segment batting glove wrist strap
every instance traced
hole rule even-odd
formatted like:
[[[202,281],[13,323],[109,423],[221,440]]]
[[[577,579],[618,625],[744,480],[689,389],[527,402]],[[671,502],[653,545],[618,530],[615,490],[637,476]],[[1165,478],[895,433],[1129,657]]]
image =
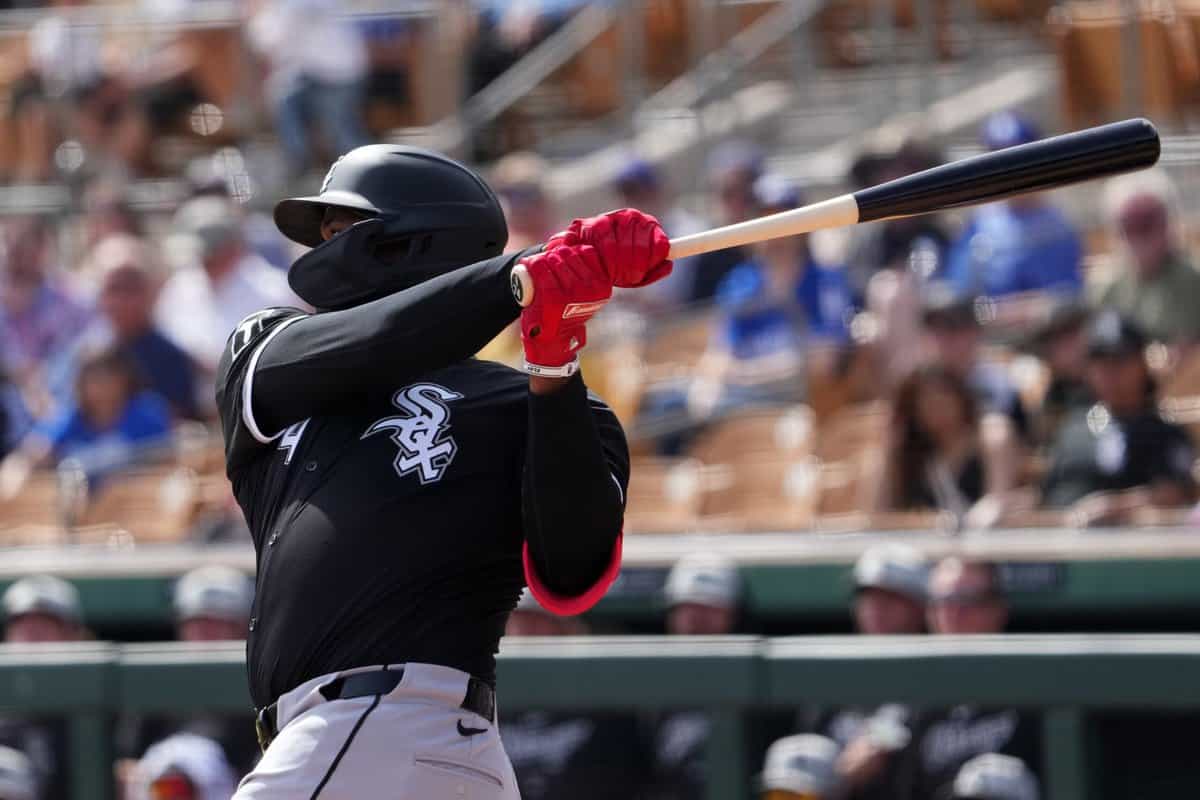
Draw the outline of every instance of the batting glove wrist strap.
[[[580,368],[580,362],[578,356],[566,364],[559,366],[547,366],[535,364],[525,360],[522,367],[523,371],[532,376],[552,378],[565,378],[573,376]]]

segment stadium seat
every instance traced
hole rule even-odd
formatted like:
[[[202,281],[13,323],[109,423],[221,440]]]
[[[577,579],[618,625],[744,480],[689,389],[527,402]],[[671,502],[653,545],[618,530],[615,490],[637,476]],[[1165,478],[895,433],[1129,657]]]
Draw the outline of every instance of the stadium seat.
[[[812,457],[796,458],[764,456],[706,468],[700,523],[703,530],[729,532],[806,530],[812,527],[816,518],[816,506],[819,484],[819,464]]]
[[[689,454],[706,464],[755,462],[764,454],[797,458],[812,453],[815,432],[813,412],[806,405],[795,405],[783,408],[746,410],[722,419],[701,435],[689,449]]]
[[[129,531],[138,542],[171,541],[181,539],[194,517],[200,497],[195,473],[187,468],[163,467],[124,472],[105,483],[98,491],[83,516],[83,523],[92,525],[111,524]]]
[[[641,458],[633,461],[625,517],[626,532],[634,534],[685,532],[694,529],[699,518],[702,480],[702,467],[698,461],[684,458]]]

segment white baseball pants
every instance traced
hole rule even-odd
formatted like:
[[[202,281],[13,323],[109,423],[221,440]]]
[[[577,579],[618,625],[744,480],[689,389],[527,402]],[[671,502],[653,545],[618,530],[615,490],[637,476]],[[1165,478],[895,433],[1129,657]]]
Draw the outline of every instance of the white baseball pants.
[[[279,732],[254,770],[242,780],[232,800],[460,800],[520,800],[514,772],[503,747],[496,724],[461,708],[469,678],[465,672],[437,665],[406,663],[402,681],[387,695],[327,701],[318,690],[338,677],[382,667],[355,669],[318,677],[283,695],[277,702]]]

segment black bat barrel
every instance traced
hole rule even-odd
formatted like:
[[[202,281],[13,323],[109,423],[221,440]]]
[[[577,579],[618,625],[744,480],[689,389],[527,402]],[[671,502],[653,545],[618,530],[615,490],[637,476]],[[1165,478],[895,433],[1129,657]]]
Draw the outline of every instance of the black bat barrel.
[[[933,212],[949,208],[993,201],[1020,194],[1050,189],[1148,167],[1157,162],[1160,152],[1160,139],[1155,127],[1147,119],[1132,119],[1057,136],[980,155],[920,172],[854,193],[861,222]]]

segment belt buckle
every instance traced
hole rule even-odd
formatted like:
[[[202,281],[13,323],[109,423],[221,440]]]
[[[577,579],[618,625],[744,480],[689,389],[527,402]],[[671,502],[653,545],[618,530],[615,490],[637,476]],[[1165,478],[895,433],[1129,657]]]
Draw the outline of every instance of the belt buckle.
[[[265,754],[266,751],[274,737],[274,732],[267,716],[268,707],[265,707],[257,712],[255,720],[256,737],[261,751]]]

